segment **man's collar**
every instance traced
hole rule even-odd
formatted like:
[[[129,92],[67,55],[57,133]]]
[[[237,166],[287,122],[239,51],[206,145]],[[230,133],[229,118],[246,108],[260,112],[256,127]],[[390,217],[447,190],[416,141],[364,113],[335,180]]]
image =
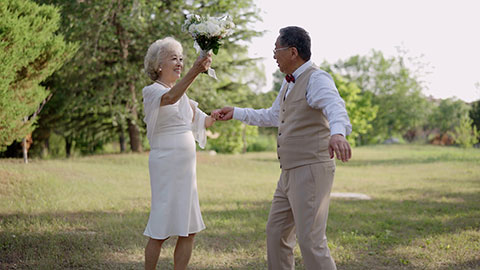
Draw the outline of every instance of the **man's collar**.
[[[294,71],[292,75],[296,78],[298,78],[306,69],[312,65],[312,61],[310,60],[309,60],[303,64],[298,68]]]

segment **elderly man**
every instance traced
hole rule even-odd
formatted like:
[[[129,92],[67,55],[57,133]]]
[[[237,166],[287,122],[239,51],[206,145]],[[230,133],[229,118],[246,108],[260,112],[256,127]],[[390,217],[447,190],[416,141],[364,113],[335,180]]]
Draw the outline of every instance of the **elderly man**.
[[[330,197],[335,168],[334,156],[346,163],[351,157],[351,147],[344,137],[351,132],[351,126],[344,103],[337,90],[333,80],[329,74],[313,65],[311,61],[310,38],[307,32],[299,27],[290,26],[281,29],[273,50],[274,56],[281,72],[287,74],[278,95],[271,108],[255,110],[249,108],[225,107],[215,111],[211,114],[219,120],[237,119],[247,124],[261,126],[278,126],[277,149],[278,157],[282,171],[274,196],[266,228],[267,240],[268,270],[294,270],[293,250],[296,243],[295,234],[298,240],[306,270],[331,270],[337,268],[330,254],[325,235]]]

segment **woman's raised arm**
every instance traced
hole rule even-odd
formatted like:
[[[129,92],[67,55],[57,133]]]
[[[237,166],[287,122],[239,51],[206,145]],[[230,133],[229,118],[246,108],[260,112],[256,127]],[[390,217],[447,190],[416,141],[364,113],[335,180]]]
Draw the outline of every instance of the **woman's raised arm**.
[[[205,71],[210,67],[212,60],[211,54],[209,54],[204,57],[198,57],[193,65],[184,77],[177,83],[166,93],[162,97],[160,105],[161,106],[173,104],[178,101],[199,74]]]

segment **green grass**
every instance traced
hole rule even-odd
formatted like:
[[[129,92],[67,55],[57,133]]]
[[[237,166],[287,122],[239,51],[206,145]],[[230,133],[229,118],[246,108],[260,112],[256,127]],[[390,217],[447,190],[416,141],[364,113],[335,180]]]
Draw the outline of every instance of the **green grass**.
[[[353,160],[345,164],[338,164],[333,191],[363,193],[373,197],[370,201],[332,199],[327,232],[330,247],[339,269],[357,270],[410,269],[445,270],[480,269],[480,151],[476,149],[467,150],[458,148],[402,145],[398,146],[355,147]],[[65,160],[35,160],[26,166],[19,160],[0,160],[0,269],[143,269],[143,250],[147,240],[142,234],[148,218],[150,199],[147,154],[125,154],[121,155],[103,155]],[[265,226],[272,197],[280,171],[275,153],[254,153],[243,155],[209,155],[200,151],[198,155],[198,187],[202,212],[207,229],[197,235],[190,269],[266,269]],[[173,269],[172,258],[175,240],[171,238],[162,251],[158,269]],[[304,269],[298,247],[296,253],[296,269]]]

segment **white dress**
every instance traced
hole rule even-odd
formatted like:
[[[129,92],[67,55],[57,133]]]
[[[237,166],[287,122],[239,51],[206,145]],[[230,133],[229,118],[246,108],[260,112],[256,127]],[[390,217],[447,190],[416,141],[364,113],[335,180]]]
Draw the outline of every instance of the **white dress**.
[[[204,122],[206,115],[197,108],[197,103],[190,99],[184,94],[176,104],[160,106],[161,96],[169,90],[156,82],[143,89],[145,116],[144,120],[147,124],[147,135],[150,144],[149,167],[151,190],[151,211],[144,235],[156,239],[165,239],[171,236],[187,236],[205,229],[200,210],[196,181],[196,151],[195,140],[199,141],[199,145],[203,148],[206,142]],[[196,111],[193,115],[192,105]]]

